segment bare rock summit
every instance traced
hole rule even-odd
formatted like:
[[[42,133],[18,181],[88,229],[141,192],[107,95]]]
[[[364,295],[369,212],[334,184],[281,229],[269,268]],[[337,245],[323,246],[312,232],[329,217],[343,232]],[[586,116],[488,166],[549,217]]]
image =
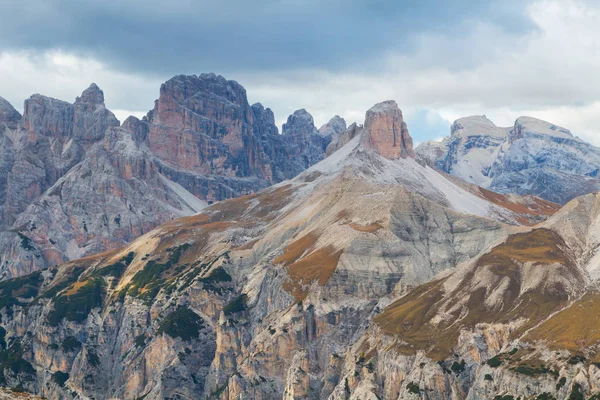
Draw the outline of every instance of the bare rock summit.
[[[365,131],[362,137],[362,143],[365,148],[371,149],[383,156],[389,159],[407,158],[408,157],[414,158],[413,143],[406,124],[403,119],[403,115],[396,102],[391,100],[377,104],[367,111],[365,122]]]

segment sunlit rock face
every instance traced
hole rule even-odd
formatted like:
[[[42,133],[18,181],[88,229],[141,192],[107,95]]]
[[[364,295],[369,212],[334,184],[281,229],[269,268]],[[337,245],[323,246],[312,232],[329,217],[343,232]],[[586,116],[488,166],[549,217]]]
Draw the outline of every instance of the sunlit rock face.
[[[363,136],[363,147],[374,150],[386,158],[391,159],[414,157],[413,143],[406,124],[403,119],[402,113],[395,101],[387,101],[378,104],[367,111],[364,127],[365,133]]]

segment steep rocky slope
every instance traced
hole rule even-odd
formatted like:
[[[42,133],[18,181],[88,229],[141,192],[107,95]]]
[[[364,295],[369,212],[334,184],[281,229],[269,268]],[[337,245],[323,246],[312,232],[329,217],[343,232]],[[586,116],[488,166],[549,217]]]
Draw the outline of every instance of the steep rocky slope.
[[[0,98],[0,272],[0,278],[14,277],[52,265],[121,246],[164,222],[181,216],[194,214],[211,202],[255,192],[272,184],[292,177],[324,158],[327,145],[333,135],[319,135],[309,114],[303,110],[303,118],[288,124],[283,136],[279,134],[272,111],[259,104],[249,106],[244,88],[238,83],[213,74],[197,76],[177,76],[163,84],[154,108],[142,121],[131,117],[120,126],[116,118],[105,106],[103,92],[93,83],[73,104],[35,94],[25,102],[23,117],[7,102]]]
[[[329,157],[292,179],[254,194],[215,203],[198,214],[168,222],[120,248],[0,283],[0,310],[2,330],[0,375],[5,385],[54,398],[211,398],[300,399],[381,396],[381,382],[387,375],[395,379],[398,368],[387,364],[375,381],[367,377],[380,367],[369,352],[353,360],[357,344],[373,336],[381,317],[396,307],[395,299],[445,273],[477,261],[489,251],[553,214],[558,206],[540,199],[501,196],[461,182],[414,161],[412,143],[401,113],[394,102],[384,102],[367,111],[364,128],[351,127],[343,145]],[[560,257],[569,279],[584,279],[574,266],[570,251]],[[554,310],[566,303],[558,294]],[[392,345],[381,348],[399,358]],[[394,330],[384,336],[394,338]]]
[[[356,398],[395,398],[472,399],[513,398],[560,399],[597,398],[600,392],[598,354],[599,344],[597,306],[599,195],[591,194],[574,200],[545,222],[533,228],[512,234],[483,254],[463,264],[450,274],[443,275],[411,292],[390,305],[374,318],[375,323],[345,356],[345,376],[349,386],[338,385],[332,398],[346,398],[349,390]]]
[[[574,136],[566,129],[547,122],[528,117],[521,117],[516,120],[514,126],[507,128],[498,128],[483,115],[458,119],[451,127],[451,135],[441,142],[427,142],[420,145],[416,150],[420,159],[452,175],[499,193],[530,194],[555,202],[563,204],[578,196],[600,190],[598,171],[600,167],[600,149]]]

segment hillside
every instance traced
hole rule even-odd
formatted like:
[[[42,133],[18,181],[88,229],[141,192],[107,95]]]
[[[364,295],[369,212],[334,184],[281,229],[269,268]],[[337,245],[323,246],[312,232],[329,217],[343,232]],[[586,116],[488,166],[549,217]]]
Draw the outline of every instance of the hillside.
[[[119,249],[81,259],[0,284],[2,325],[6,331],[4,352],[13,356],[1,367],[6,384],[48,397],[145,398],[235,398],[242,394],[254,398],[328,398],[349,389],[356,398],[366,398],[360,373],[345,378],[357,341],[370,333],[398,297],[414,295],[413,289],[482,257],[491,249],[554,214],[559,206],[537,198],[499,195],[459,181],[415,161],[409,131],[395,102],[387,101],[367,111],[364,127],[349,127],[352,134],[342,135],[333,154],[294,178],[257,193],[215,203],[196,215],[167,222]],[[57,385],[56,374],[68,378]],[[394,368],[381,372],[393,377]],[[559,295],[556,309],[565,303]]]

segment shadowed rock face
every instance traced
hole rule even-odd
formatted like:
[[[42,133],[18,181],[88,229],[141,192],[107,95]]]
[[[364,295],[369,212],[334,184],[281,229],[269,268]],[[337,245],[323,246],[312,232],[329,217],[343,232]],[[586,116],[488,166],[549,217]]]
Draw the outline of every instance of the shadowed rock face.
[[[87,148],[94,142],[102,138],[107,128],[119,126],[119,122],[113,114],[104,107],[102,91],[93,83],[73,104],[36,94],[25,101],[22,124],[16,126],[10,146],[10,150],[14,155],[11,163],[6,185],[3,189],[5,198],[5,209],[3,220],[4,225],[13,223],[17,217],[30,204],[48,189],[61,177],[83,159]]]
[[[246,92],[238,83],[213,74],[204,74],[200,76],[178,76],[171,79],[161,86],[160,95],[153,110],[147,117],[150,127],[147,140],[150,150],[166,163],[180,169],[203,174],[216,174],[230,176],[244,176],[257,175],[267,179],[271,178],[270,172],[262,168],[258,145],[252,134],[253,112],[247,101]]]
[[[291,153],[295,159],[300,161],[300,165],[305,169],[323,159],[327,146],[331,141],[331,136],[321,136],[315,127],[313,118],[304,108],[296,111],[288,117],[287,121],[282,128],[282,135],[289,144]]]
[[[12,129],[16,129],[17,125],[21,119],[21,115],[8,101],[1,97],[0,98],[0,133],[4,131],[5,128]]]
[[[103,138],[104,134],[108,127],[119,126],[119,122],[112,112],[105,108],[103,91],[93,82],[82,94],[82,96],[77,98],[73,106],[74,110],[73,129],[73,138],[81,142],[84,146],[88,146],[97,141]]]
[[[23,126],[28,132],[37,133],[42,136],[64,139],[68,138],[72,135],[73,112],[73,105],[67,102],[40,95],[41,94],[35,94],[25,101],[24,105]]]
[[[304,110],[299,111],[290,116],[281,136],[278,131],[272,111],[259,103],[249,106],[245,89],[238,83],[214,74],[176,76],[163,84],[154,108],[145,119],[148,124],[147,145],[157,157],[165,174],[197,196],[211,201],[215,201],[250,193],[274,183],[289,179],[324,158],[326,146],[330,140],[319,136],[309,113]],[[208,191],[205,179],[191,178],[190,174],[199,177],[211,176],[213,180]]]
[[[408,131],[407,126],[403,119],[402,113],[395,101],[388,101],[377,104],[366,112],[365,133],[363,136],[363,146],[374,150],[383,156],[389,159],[407,158],[408,157],[414,158],[413,143]]]

